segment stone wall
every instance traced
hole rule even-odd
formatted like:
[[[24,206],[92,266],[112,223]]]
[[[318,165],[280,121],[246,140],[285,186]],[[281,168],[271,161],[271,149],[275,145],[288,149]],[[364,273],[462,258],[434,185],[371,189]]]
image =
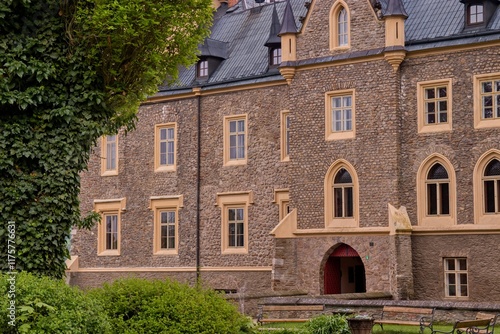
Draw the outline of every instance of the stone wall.
[[[387,226],[387,203],[398,206],[398,138],[400,129],[398,116],[395,74],[389,64],[381,60],[337,66],[298,71],[290,88],[291,120],[292,124],[290,157],[292,166],[290,172],[290,206],[298,209],[298,228],[324,228],[324,183],[326,174],[330,166],[339,159],[344,159],[354,166],[359,180],[359,227]],[[342,140],[325,140],[325,92],[354,88],[355,92],[355,138]]]
[[[380,48],[385,46],[385,24],[383,20],[378,20],[370,4],[370,0],[344,0],[348,7],[350,15],[350,48],[330,51],[329,36],[329,17],[331,9],[335,2],[330,0],[316,0],[314,4],[312,11],[306,24],[302,29],[302,33],[298,35],[297,44],[297,59],[305,59],[359,51]]]
[[[500,273],[500,239],[498,235],[478,234],[480,235],[456,235],[434,236],[412,236],[413,250],[413,268],[415,295],[422,300],[445,300],[443,257],[466,257],[468,268],[468,282],[469,294],[468,301],[500,301],[500,291],[494,288],[497,284]]]
[[[412,224],[417,224],[416,181],[418,169],[426,157],[437,152],[450,160],[455,170],[457,199],[457,224],[474,224],[474,203],[472,181],[474,167],[480,156],[490,149],[494,148],[499,149],[500,135],[498,128],[474,129],[473,102],[473,75],[500,72],[500,47],[441,54],[434,54],[427,56],[415,57],[405,60],[401,66],[401,106],[404,111],[402,115],[401,168],[402,199],[401,204],[407,207],[408,213]],[[418,134],[417,115],[417,82],[441,79],[452,79],[452,132]]]

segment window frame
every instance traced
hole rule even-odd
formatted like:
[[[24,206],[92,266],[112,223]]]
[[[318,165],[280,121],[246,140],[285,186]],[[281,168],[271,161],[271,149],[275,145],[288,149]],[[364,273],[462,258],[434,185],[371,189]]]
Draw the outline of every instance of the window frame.
[[[118,134],[114,135],[106,135],[102,137],[101,142],[101,176],[113,176],[118,175],[118,170],[119,162],[118,158],[119,138]],[[110,160],[110,156],[108,154],[108,137],[115,137],[115,141],[114,146],[115,148],[113,153],[114,157],[115,164],[114,168],[108,168],[108,161]]]
[[[199,60],[196,65],[196,74],[197,78],[201,79],[205,79],[208,78],[209,74],[209,63],[208,59],[204,58],[203,58]]]
[[[216,205],[221,208],[221,254],[248,254],[249,250],[249,206],[253,204],[253,191],[249,191],[245,192],[239,192],[217,193],[217,201]],[[243,209],[243,214],[244,218],[243,220],[244,246],[229,246],[229,209]]]
[[[149,209],[153,211],[154,216],[153,225],[153,255],[178,255],[179,245],[179,209],[183,208],[183,195],[174,195],[170,196],[154,196],[150,197],[150,204]],[[161,212],[175,212],[175,235],[174,248],[161,248]]]
[[[488,81],[500,81],[500,72],[490,73],[486,74],[474,75],[473,80],[474,102],[474,129],[493,128],[500,127],[500,117],[487,118],[483,118],[482,95],[481,90],[481,86],[483,82]],[[491,96],[500,96],[500,91],[498,91],[496,95]],[[495,104],[493,97],[492,99],[493,108]],[[500,102],[499,104],[497,100],[497,107],[500,107]]]
[[[273,67],[276,67],[280,65],[282,61],[282,50],[281,46],[279,47],[274,47],[270,49],[269,54],[269,65]],[[274,54],[277,53],[279,54]]]
[[[329,17],[329,22],[330,30],[329,28],[330,38],[330,51],[341,50],[345,50],[350,48],[351,44],[351,17],[349,7],[343,0],[339,0],[331,7]],[[346,14],[346,23],[347,29],[346,33],[347,37],[347,44],[340,44],[339,17],[342,10],[345,10]]]
[[[347,89],[345,90],[341,90],[326,92],[325,95],[325,141],[350,139],[355,138],[356,132],[356,106],[355,89]],[[334,115],[333,114],[333,104],[332,102],[334,98],[338,98],[349,97],[351,98],[351,130],[334,131],[333,128]],[[342,107],[343,110],[347,108]]]
[[[453,112],[452,103],[452,79],[439,79],[441,80],[436,80],[421,82],[417,82],[417,101],[418,123],[418,133],[426,133],[439,132],[452,131],[452,116]],[[442,87],[446,87],[447,95],[446,99],[447,105],[447,122],[426,123],[426,105],[425,90],[432,88],[436,89]],[[434,98],[436,103],[440,101],[439,98]]]
[[[484,10],[484,4],[482,3],[472,3],[467,5],[466,15],[467,17],[466,18],[467,26],[473,27],[478,26],[484,25],[485,24],[484,15],[485,15]],[[482,13],[481,11],[482,19],[481,21],[471,22],[471,20],[473,13],[471,12],[471,8],[474,7],[479,7],[479,5],[482,9]]]
[[[456,211],[457,209],[456,174],[452,164],[447,158],[440,154],[432,154],[422,162],[417,172],[416,184],[417,194],[417,220],[419,226],[430,226],[437,227],[441,226],[445,227],[455,225],[457,216]],[[428,194],[427,189],[428,181],[427,177],[430,170],[435,164],[441,164],[446,170],[448,175],[449,207],[449,214],[434,215],[428,214]]]
[[[285,162],[290,161],[289,151],[290,145],[290,114],[289,110],[284,110],[280,112],[281,120],[280,125],[281,142],[280,149],[281,157],[281,161]]]
[[[224,166],[244,165],[247,164],[248,150],[248,123],[247,114],[242,114],[238,115],[224,116],[223,133],[223,158]],[[234,121],[239,121],[243,119],[245,128],[244,133],[244,146],[243,144],[244,152],[244,158],[230,158],[230,139],[231,135],[230,128],[230,123]]]
[[[480,224],[484,225],[497,226],[500,224],[500,212],[490,213],[485,212],[484,183],[484,174],[486,166],[494,159],[500,160],[500,150],[492,149],[482,155],[478,160],[474,169],[473,181],[474,197],[474,218],[475,224]]]
[[[97,227],[97,256],[119,256],[121,252],[121,214],[126,211],[126,198],[120,198],[116,199],[94,200],[94,211],[98,213],[101,217],[101,220]],[[106,246],[106,217],[112,215],[117,215],[117,249],[108,249]]]
[[[155,125],[154,150],[154,164],[155,172],[169,172],[176,171],[177,161],[177,122],[170,122],[168,123],[159,124]],[[160,146],[162,141],[161,138],[161,131],[164,129],[173,129],[174,134],[173,143],[173,154],[174,164],[161,164],[161,150]],[[168,147],[166,152],[168,155]]]
[[[469,294],[468,274],[469,266],[469,262],[467,257],[443,257],[444,286],[445,298],[456,299],[468,299],[470,295]],[[449,278],[450,274],[455,276],[455,286],[463,284],[457,282],[460,280],[461,281],[460,275],[465,274],[467,281],[465,285],[467,289],[467,295],[463,296],[461,294],[461,289],[456,289],[455,291],[457,295],[453,296],[449,295],[449,285],[450,287]],[[460,260],[465,260],[466,265],[467,269],[464,270],[458,269],[449,270],[448,268],[447,262],[453,259],[455,268],[459,268],[458,264]]]
[[[324,206],[325,228],[359,227],[359,182],[357,174],[353,166],[345,160],[339,159],[330,166],[325,176],[324,187]],[[352,188],[353,217],[336,217],[334,212],[335,208],[334,201],[334,178],[341,169],[345,169],[350,174],[352,181]]]

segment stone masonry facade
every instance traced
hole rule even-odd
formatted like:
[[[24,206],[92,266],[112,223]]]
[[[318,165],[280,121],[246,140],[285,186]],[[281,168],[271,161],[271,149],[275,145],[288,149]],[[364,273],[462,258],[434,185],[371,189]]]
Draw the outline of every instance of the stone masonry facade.
[[[72,283],[81,286],[94,286],[128,275],[150,278],[170,278],[194,284],[198,275],[206,285],[222,290],[257,295],[297,292],[313,296],[327,294],[326,269],[333,258],[355,267],[335,252],[344,245],[355,251],[362,264],[365,291],[349,291],[367,293],[388,293],[396,300],[435,300],[457,302],[500,302],[500,291],[494,289],[500,273],[500,216],[497,212],[488,224],[477,224],[477,196],[474,191],[474,173],[480,158],[487,152],[500,152],[500,127],[477,128],[474,124],[474,82],[476,75],[493,74],[500,80],[500,43],[496,41],[449,45],[436,49],[406,47],[401,64],[394,67],[386,58],[397,46],[386,45],[384,20],[369,0],[342,0],[349,13],[350,48],[330,50],[329,38],[331,9],[340,1],[316,0],[311,3],[299,32],[293,36],[297,46],[296,59],[286,64],[295,70],[289,83],[282,78],[244,86],[202,86],[148,101],[140,107],[136,130],[118,135],[118,176],[101,176],[101,143],[96,147],[87,171],[82,176],[81,208],[83,213],[93,210],[95,200],[126,198],[126,208],[121,214],[121,250],[118,256],[98,256],[97,226],[91,231],[77,231],[72,243],[72,255],[78,258],[78,268],[70,271]],[[442,157],[451,164],[449,174],[453,174],[455,203],[452,224],[442,224],[439,219],[423,224],[419,208],[426,205],[425,196],[419,195],[420,171],[427,158],[434,156]],[[329,170],[340,162],[352,166],[357,188],[355,227],[337,219],[330,223],[327,213],[331,204],[326,201]],[[223,211],[218,203],[218,197],[234,193],[251,194],[252,202],[247,206],[248,226],[248,251],[239,253],[223,252]],[[450,131],[419,131],[419,82],[451,81],[448,117],[452,118]],[[152,196],[181,196],[184,204],[178,211],[178,248],[176,254],[153,254],[154,212],[149,206]],[[325,139],[328,93],[354,92],[354,136],[346,139]],[[224,165],[224,117],[246,116],[246,164]],[[154,165],[155,124],[176,123],[176,170],[157,172]],[[467,259],[467,295],[457,299],[446,295],[447,281],[445,259]],[[282,129],[281,114],[284,110],[290,114],[289,161],[281,160]],[[288,190],[290,214],[280,221],[280,205],[275,200],[276,190]],[[392,1],[382,1],[387,14]],[[278,17],[284,21],[284,3]],[[389,208],[399,208],[393,218]],[[403,26],[406,18],[396,13]]]

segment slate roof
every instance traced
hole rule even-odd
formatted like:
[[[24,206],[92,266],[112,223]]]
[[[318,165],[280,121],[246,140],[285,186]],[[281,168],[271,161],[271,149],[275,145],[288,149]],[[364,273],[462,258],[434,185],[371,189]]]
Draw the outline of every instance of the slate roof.
[[[225,58],[217,69],[203,85],[211,87],[225,87],[247,83],[264,82],[283,79],[276,70],[268,70],[268,49],[265,45],[270,36],[274,5],[282,25],[286,5],[289,1],[294,14],[297,31],[301,31],[302,25],[299,18],[307,15],[306,0],[276,0],[274,4],[254,4],[254,8],[245,8],[241,0],[238,4],[228,9],[224,7],[225,13],[217,13],[213,26],[209,44],[211,51]],[[398,1],[388,0],[379,0],[382,7],[382,13],[390,14],[400,2],[405,6],[396,10],[406,12],[408,16],[405,23],[406,49],[410,51],[445,46],[458,45],[500,39],[500,5],[496,10],[487,27],[474,30],[468,29],[464,30],[464,5],[458,0],[402,0]],[[181,69],[178,82],[168,87],[160,87],[159,95],[168,95],[183,91],[187,88],[197,86],[195,79],[195,65],[187,69]],[[302,60],[296,64],[319,63],[336,59],[335,57],[322,57],[322,58]],[[355,55],[368,54],[375,52],[383,52],[383,50],[367,50]],[[353,58],[353,54],[336,56],[342,58]],[[199,48],[206,53],[208,49],[206,44]],[[249,3],[254,0],[245,0]]]

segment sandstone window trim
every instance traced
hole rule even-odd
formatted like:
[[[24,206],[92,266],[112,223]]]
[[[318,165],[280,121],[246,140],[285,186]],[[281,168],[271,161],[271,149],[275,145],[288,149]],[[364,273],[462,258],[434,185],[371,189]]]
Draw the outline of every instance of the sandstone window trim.
[[[354,167],[350,163],[343,159],[339,159],[332,164],[325,175],[324,186],[324,207],[325,227],[328,228],[355,227],[359,227],[359,182],[357,174]],[[346,215],[338,218],[335,214],[336,206],[341,205],[345,205],[345,199],[343,199],[342,203],[335,203],[335,197],[334,192],[336,188],[335,178],[342,169],[346,171],[350,174],[352,181],[352,198],[350,199],[352,202],[352,216]]]
[[[108,135],[102,137],[101,142],[101,176],[111,176],[118,175],[118,141],[119,143],[118,135]]]
[[[485,170],[489,163],[496,159],[500,161],[500,150],[495,149],[491,149],[481,156],[475,166],[473,175],[474,201],[474,216],[476,224],[491,225],[500,225],[500,212],[486,212],[485,203],[486,199],[485,188],[485,181],[493,179],[498,180],[499,178],[485,178]],[[500,194],[497,190],[496,196],[500,196]],[[499,202],[497,206],[500,206]],[[498,197],[496,200],[499,201]]]
[[[248,149],[248,127],[247,114],[225,116],[223,124],[223,154],[224,166],[228,166],[243,165],[247,164]]]
[[[329,141],[334,140],[342,140],[355,138],[355,116],[356,112],[355,95],[355,89],[348,89],[346,90],[331,91],[325,93],[325,140]]]
[[[239,192],[217,193],[217,204],[215,204],[221,208],[221,254],[248,254],[249,250],[249,206],[253,204],[253,191],[247,191],[245,192]],[[230,240],[234,235],[230,232],[231,225],[235,225],[241,226],[242,223],[242,228],[239,232],[243,232],[242,241],[243,245],[239,244],[235,245],[231,245]],[[243,217],[244,218],[235,220],[230,216],[232,211],[230,210],[238,210],[238,213],[242,213]]]
[[[466,257],[444,257],[443,259],[445,294],[445,298],[462,299],[468,299],[469,295],[468,274],[468,262]]]
[[[155,172],[171,172],[176,171],[177,161],[177,123],[173,122],[160,124],[155,125],[155,133],[154,156]]]
[[[417,82],[417,96],[418,128],[418,133],[426,133],[450,131],[452,130],[452,79],[439,79],[441,80],[436,80],[421,82]],[[435,96],[431,96],[432,92],[434,92]]]
[[[281,161],[286,162],[286,161],[290,161],[289,153],[290,143],[290,114],[289,110],[285,110],[281,111],[281,128],[280,126],[281,132],[281,146],[280,144],[281,152]]]
[[[279,209],[279,221],[281,222],[288,214],[291,211],[289,205],[289,189],[276,189],[274,192],[274,200],[273,202],[277,204]]]
[[[329,21],[329,30],[330,50],[333,51],[338,50],[349,49],[351,44],[350,37],[351,39],[350,28],[351,17],[349,7],[343,0],[339,0],[334,3],[330,10]]]
[[[97,248],[98,256],[119,256],[121,252],[121,215],[126,209],[126,198],[115,199],[94,200],[94,211],[100,214],[101,220],[97,228],[98,232],[97,243]],[[110,241],[109,234],[114,232],[116,230],[116,247],[110,247],[109,242]],[[116,225],[109,230],[109,225],[115,223]]]
[[[456,224],[456,212],[457,208],[456,197],[456,180],[455,171],[452,164],[447,158],[440,154],[433,154],[425,159],[420,166],[417,175],[417,215],[418,225],[423,226],[432,226],[436,227],[443,226],[450,226]],[[432,199],[429,192],[429,185],[435,184],[438,187],[446,183],[447,184],[448,196],[448,213],[429,213],[429,203]],[[448,176],[447,179],[429,179],[429,173],[433,167],[440,164],[446,171]],[[446,199],[441,198],[436,204],[441,204]]]
[[[476,129],[500,127],[500,73],[491,73],[487,74],[475,75],[473,78],[474,104],[474,126]],[[487,105],[489,103],[484,100],[491,96],[491,117],[486,116],[488,107],[485,107],[485,101]],[[483,85],[489,82],[492,87],[492,92],[484,92]]]
[[[178,255],[179,241],[179,209],[183,208],[183,195],[174,195],[172,196],[156,196],[150,197],[150,204],[149,209],[153,211],[154,215],[153,230],[153,255]],[[162,226],[164,222],[168,230],[173,224],[173,231],[168,231],[166,236],[172,238],[171,232],[173,232],[173,246],[162,247],[162,237],[163,239]],[[170,219],[174,215],[174,222],[170,221],[166,222],[162,220],[163,213],[170,213]]]

